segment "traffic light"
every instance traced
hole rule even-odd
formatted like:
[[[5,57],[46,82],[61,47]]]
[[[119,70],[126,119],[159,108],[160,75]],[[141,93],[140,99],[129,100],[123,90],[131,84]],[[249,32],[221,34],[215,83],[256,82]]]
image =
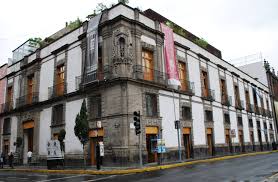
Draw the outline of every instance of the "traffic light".
[[[134,121],[135,131],[136,135],[139,135],[141,133],[140,118],[140,111],[136,112],[138,111],[134,111],[133,115],[134,113]]]

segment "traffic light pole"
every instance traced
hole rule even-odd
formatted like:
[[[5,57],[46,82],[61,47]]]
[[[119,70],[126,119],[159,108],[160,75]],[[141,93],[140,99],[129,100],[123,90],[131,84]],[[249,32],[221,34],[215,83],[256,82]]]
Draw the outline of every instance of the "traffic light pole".
[[[144,167],[143,166],[142,155],[142,143],[141,136],[142,134],[141,133],[138,135],[139,139],[139,158],[140,168]]]

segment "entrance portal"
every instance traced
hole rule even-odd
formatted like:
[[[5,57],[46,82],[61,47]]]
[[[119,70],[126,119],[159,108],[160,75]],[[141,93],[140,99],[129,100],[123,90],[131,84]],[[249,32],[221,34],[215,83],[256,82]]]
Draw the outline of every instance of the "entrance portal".
[[[185,155],[186,159],[192,158],[192,141],[191,132],[191,128],[183,128],[183,136],[185,151]]]

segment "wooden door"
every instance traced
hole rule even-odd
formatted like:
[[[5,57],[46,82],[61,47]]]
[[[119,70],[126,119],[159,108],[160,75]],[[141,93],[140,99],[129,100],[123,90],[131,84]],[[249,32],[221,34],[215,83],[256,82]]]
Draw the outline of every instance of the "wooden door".
[[[251,108],[250,107],[250,100],[249,91],[246,90],[245,92],[246,106],[246,107],[249,112]]]
[[[239,140],[241,148],[241,151],[244,152],[245,151],[244,147],[245,149],[244,142],[243,131],[241,130],[239,130]]]
[[[155,139],[157,139],[157,135],[155,134],[146,134],[146,143],[147,153],[148,163],[158,162],[157,161],[157,153],[152,150],[156,147],[157,142],[155,142]]]
[[[258,128],[258,137],[261,151],[263,151],[262,139],[261,134],[261,132]]]
[[[253,151],[255,151],[255,149],[254,136],[253,131],[250,131],[250,139],[252,146]]]
[[[27,93],[28,91],[27,100],[27,104],[31,104],[33,101],[33,94],[34,80],[34,76],[32,75],[33,76],[29,76],[28,79],[28,86]]]
[[[203,95],[204,97],[208,97],[208,76],[206,71],[202,71],[201,75],[202,79],[202,85]]]
[[[207,134],[208,150],[208,154],[211,155],[213,154],[213,149],[212,138],[212,134]]]
[[[96,138],[90,138],[90,161],[91,165],[96,165]]]
[[[31,128],[27,130],[28,136],[28,151],[32,151],[33,153],[33,128]]]
[[[187,89],[187,85],[186,70],[186,64],[182,62],[179,62],[179,79],[181,83],[181,90],[186,91]]]
[[[64,85],[65,73],[64,75],[65,71],[65,66],[63,65],[58,67],[57,68],[57,73],[56,82],[57,84],[55,89],[56,89],[57,96],[60,96],[64,94]]]
[[[153,53],[151,51],[143,50],[142,52],[143,64],[144,76],[144,80],[153,81],[154,79],[154,71],[153,66],[154,68],[153,61]]]
[[[220,83],[221,93],[221,99],[222,103],[225,103],[227,100],[226,85],[225,80],[221,79]]]
[[[185,149],[186,159],[192,158],[191,157],[191,139],[190,134],[185,134],[183,135],[184,139],[184,145]]]
[[[10,149],[9,145],[10,147],[10,141],[8,140],[4,140],[3,153],[6,155],[4,156],[8,156],[9,152],[9,147]]]
[[[232,153],[232,146],[230,134],[230,130],[228,129],[226,129],[225,132],[225,141],[229,148],[229,152]]]

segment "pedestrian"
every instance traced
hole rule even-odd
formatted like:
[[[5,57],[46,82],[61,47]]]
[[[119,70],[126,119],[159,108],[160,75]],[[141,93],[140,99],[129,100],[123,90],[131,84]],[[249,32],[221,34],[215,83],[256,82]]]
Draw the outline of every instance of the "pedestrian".
[[[12,152],[11,151],[8,159],[9,159],[9,166],[13,169],[14,168],[13,165],[14,156]]]
[[[0,160],[0,167],[3,168],[4,164],[4,155],[5,154],[1,153]]]
[[[32,159],[32,151],[29,150],[27,153],[28,163],[30,166]]]

